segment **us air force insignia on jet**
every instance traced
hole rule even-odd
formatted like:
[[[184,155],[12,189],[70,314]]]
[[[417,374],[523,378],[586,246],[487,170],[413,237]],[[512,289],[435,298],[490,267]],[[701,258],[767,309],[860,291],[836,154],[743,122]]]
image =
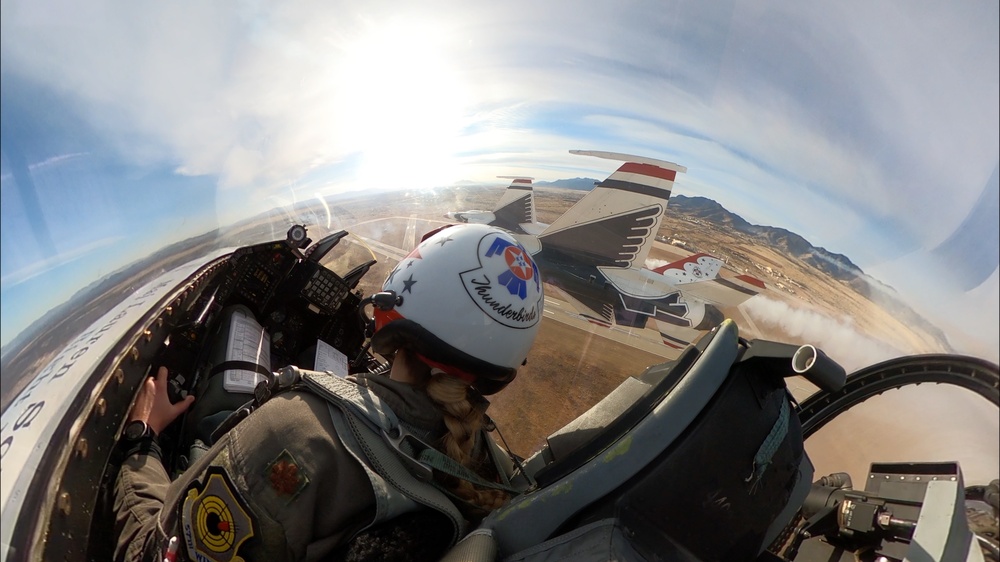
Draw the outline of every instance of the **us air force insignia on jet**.
[[[240,546],[255,535],[256,523],[253,514],[223,469],[219,467],[209,467],[203,485],[196,482],[189,487],[181,509],[182,530],[189,558],[193,560],[221,562],[226,561],[242,562],[243,558],[239,554]]]
[[[529,328],[539,322],[542,305],[541,280],[537,267],[526,250],[519,244],[515,244],[491,232],[480,240],[477,251],[480,267],[461,273],[461,278],[467,292],[479,308],[490,317],[503,325],[514,328]]]
[[[297,496],[309,483],[309,478],[301,466],[287,450],[283,450],[267,468],[267,477],[272,489],[278,496],[283,497],[289,502]]]

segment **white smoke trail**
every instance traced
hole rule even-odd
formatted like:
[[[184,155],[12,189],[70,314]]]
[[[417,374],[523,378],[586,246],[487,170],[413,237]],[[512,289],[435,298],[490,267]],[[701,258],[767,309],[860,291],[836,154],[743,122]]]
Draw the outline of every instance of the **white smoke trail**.
[[[794,307],[785,302],[770,299],[762,295],[757,295],[744,303],[741,307],[756,323],[777,328],[798,342],[814,344],[850,372],[906,353],[886,343],[871,337],[861,332],[850,317],[842,316],[836,318],[825,313],[814,310]]]

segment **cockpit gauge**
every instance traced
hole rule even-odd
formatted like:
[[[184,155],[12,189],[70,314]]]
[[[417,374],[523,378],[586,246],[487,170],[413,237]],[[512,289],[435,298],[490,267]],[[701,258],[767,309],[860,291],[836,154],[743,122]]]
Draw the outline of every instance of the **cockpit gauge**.
[[[286,239],[290,246],[301,249],[308,245],[310,241],[307,237],[307,229],[302,225],[294,225],[288,230]]]

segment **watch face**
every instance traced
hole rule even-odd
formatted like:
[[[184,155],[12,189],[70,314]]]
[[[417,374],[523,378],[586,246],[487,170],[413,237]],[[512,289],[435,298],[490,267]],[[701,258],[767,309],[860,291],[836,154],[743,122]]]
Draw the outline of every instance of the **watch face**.
[[[125,428],[123,433],[123,437],[128,440],[137,440],[148,434],[148,427],[146,423],[140,420],[135,420],[128,423]]]

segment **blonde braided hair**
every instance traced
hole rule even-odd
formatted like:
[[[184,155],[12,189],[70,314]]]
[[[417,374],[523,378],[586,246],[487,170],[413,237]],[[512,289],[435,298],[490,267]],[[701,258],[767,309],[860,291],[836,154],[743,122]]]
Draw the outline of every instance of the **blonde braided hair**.
[[[441,407],[447,431],[440,440],[445,454],[478,474],[482,463],[471,456],[476,437],[483,425],[483,413],[474,407],[468,397],[469,387],[468,383],[437,369],[433,369],[426,386],[427,395]],[[447,475],[441,475],[441,479],[456,496],[486,511],[491,511],[500,507],[508,500],[508,494],[502,490],[478,488],[466,480]]]
[[[442,414],[447,431],[441,438],[436,449],[487,480],[495,477],[495,468],[492,463],[473,458],[473,449],[484,420],[484,412],[475,407],[469,397],[470,384],[437,368],[431,368],[414,353],[401,347],[395,353],[393,359],[393,369],[395,373],[396,363],[400,363],[407,375],[413,382],[422,386],[429,397],[438,407]],[[501,490],[478,488],[466,480],[438,472],[435,477],[456,496],[481,510],[491,511],[503,505],[509,497],[507,493]]]

